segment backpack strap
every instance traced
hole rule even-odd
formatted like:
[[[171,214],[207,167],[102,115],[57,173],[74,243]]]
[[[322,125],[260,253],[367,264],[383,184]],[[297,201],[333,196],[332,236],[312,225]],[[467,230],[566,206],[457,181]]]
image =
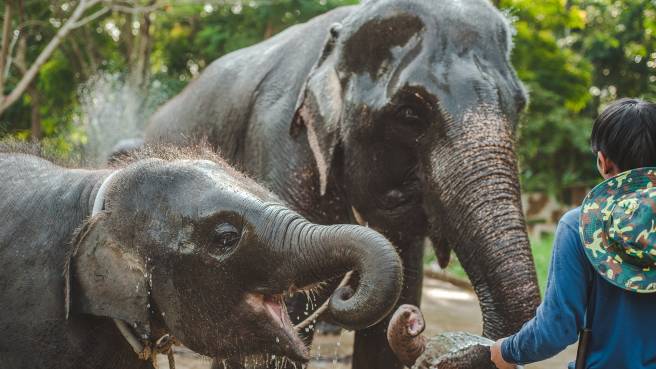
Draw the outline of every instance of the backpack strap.
[[[585,369],[585,363],[587,356],[592,335],[592,321],[595,309],[596,291],[596,273],[593,269],[592,272],[591,285],[586,308],[584,323],[584,327],[580,332],[575,365],[575,369]]]

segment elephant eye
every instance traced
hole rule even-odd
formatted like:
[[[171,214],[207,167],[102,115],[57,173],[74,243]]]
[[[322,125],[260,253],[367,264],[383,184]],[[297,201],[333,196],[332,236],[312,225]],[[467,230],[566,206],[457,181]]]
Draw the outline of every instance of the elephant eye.
[[[420,116],[418,112],[413,107],[406,105],[400,108],[398,112],[398,116],[402,119],[406,121],[416,121],[420,119]]]
[[[227,251],[233,247],[239,242],[241,235],[239,231],[236,227],[231,224],[227,223],[222,223],[215,228],[213,238],[213,245],[223,251]]]

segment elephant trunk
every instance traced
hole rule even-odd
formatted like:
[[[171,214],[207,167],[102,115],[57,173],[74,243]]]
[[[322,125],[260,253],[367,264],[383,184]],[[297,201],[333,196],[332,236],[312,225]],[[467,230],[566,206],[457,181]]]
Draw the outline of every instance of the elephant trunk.
[[[272,274],[270,279],[299,287],[310,286],[353,270],[358,277],[354,290],[344,287],[334,292],[329,301],[328,310],[335,322],[348,329],[362,329],[377,323],[392,311],[400,295],[402,287],[402,263],[393,245],[380,234],[368,228],[352,225],[323,226],[311,223],[296,213],[282,207],[272,206],[269,210],[275,213],[271,218],[276,224],[271,224],[271,229],[284,229],[278,233],[275,244],[279,245],[280,259],[281,263]]]
[[[427,339],[422,333],[425,328],[425,321],[421,312],[416,306],[405,304],[399,307],[393,315],[388,325],[387,333],[387,337],[390,347],[400,361],[407,367],[412,367],[416,361],[426,349]]]
[[[439,242],[445,242],[453,248],[470,279],[478,296],[483,316],[483,335],[495,339],[515,333],[528,320],[533,317],[540,300],[538,284],[521,206],[521,200],[514,144],[511,133],[504,129],[507,125],[498,115],[478,114],[464,124],[467,129],[460,134],[462,142],[457,150],[450,146],[449,160],[433,170],[433,176],[441,186],[433,191],[434,197],[427,207],[432,217],[431,223],[440,225],[433,228],[431,237],[436,247]]]
[[[524,323],[533,317],[540,300],[536,275],[528,241],[524,229],[514,229],[509,224],[522,222],[520,218],[507,214],[492,219],[481,226],[489,229],[490,233],[471,241],[469,245],[461,244],[455,247],[456,254],[469,276],[479,300],[483,319],[483,335],[489,338],[496,339],[510,335],[518,331]],[[503,207],[502,203],[497,206]]]

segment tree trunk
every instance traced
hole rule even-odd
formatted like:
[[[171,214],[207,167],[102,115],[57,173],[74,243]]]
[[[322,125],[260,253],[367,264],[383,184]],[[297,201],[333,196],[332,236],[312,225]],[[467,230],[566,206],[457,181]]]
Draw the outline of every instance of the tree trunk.
[[[81,0],[71,16],[62,26],[26,72],[12,91],[6,96],[0,98],[0,115],[9,107],[15,103],[27,89],[37,75],[42,66],[44,65],[70,31],[95,19],[106,12],[109,8],[103,8],[99,11],[85,18],[81,19],[86,10],[100,2],[100,0]]]
[[[95,43],[93,41],[87,25],[84,25],[81,30],[82,36],[82,43],[84,46],[85,53],[90,66],[90,70],[94,72],[99,69],[99,59],[97,51],[94,47]]]
[[[274,33],[272,21],[270,19],[267,23],[266,28],[265,27],[264,39],[266,39],[270,38],[273,34]]]
[[[75,56],[80,70],[82,75],[81,74],[81,79],[84,80],[91,75],[95,71],[90,68],[89,64],[86,59],[84,54],[83,54],[77,41],[75,35],[71,35],[69,38],[69,44],[72,52]]]
[[[2,31],[2,42],[0,48],[0,99],[4,94],[4,89],[5,81],[4,72],[9,50],[9,41],[11,28],[12,18],[12,0],[6,0],[4,13],[4,17]]]
[[[39,110],[40,104],[40,95],[36,86],[36,79],[30,85],[27,90],[31,98],[31,140],[35,142],[40,141],[42,137],[41,119]],[[24,35],[19,38],[15,61],[14,63],[19,72],[22,74],[26,73],[27,69],[26,55],[27,51],[26,38]]]
[[[150,62],[150,55],[152,47],[152,41],[150,33],[150,12],[145,12],[141,15],[139,32],[134,43],[131,51],[132,55],[131,56],[133,68],[131,72],[131,82],[136,89],[141,90],[146,88],[148,84],[150,76],[149,70]],[[155,2],[155,0],[151,0],[148,4],[148,6],[152,6]]]
[[[42,136],[41,118],[39,110],[40,104],[40,98],[38,90],[33,84],[29,87],[28,92],[31,98],[31,139],[33,142],[37,142],[41,140]]]

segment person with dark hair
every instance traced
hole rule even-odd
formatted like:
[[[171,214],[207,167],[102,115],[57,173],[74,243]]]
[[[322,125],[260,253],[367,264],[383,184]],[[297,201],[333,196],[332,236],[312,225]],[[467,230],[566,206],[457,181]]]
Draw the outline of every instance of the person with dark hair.
[[[656,166],[656,104],[636,99],[625,98],[616,101],[609,105],[599,116],[594,123],[591,138],[591,145],[593,152],[597,154],[598,164],[606,170],[613,170],[617,172],[649,166]]]
[[[517,364],[525,364],[544,360],[557,354],[580,337],[576,363],[570,363],[569,368],[584,369],[656,369],[656,104],[637,99],[620,99],[608,105],[594,122],[591,138],[591,146],[597,160],[597,167],[604,180],[588,194],[581,207],[571,210],[562,217],[557,227],[545,296],[533,319],[526,323],[516,335],[498,340],[491,348],[491,360],[500,369],[515,368]]]

